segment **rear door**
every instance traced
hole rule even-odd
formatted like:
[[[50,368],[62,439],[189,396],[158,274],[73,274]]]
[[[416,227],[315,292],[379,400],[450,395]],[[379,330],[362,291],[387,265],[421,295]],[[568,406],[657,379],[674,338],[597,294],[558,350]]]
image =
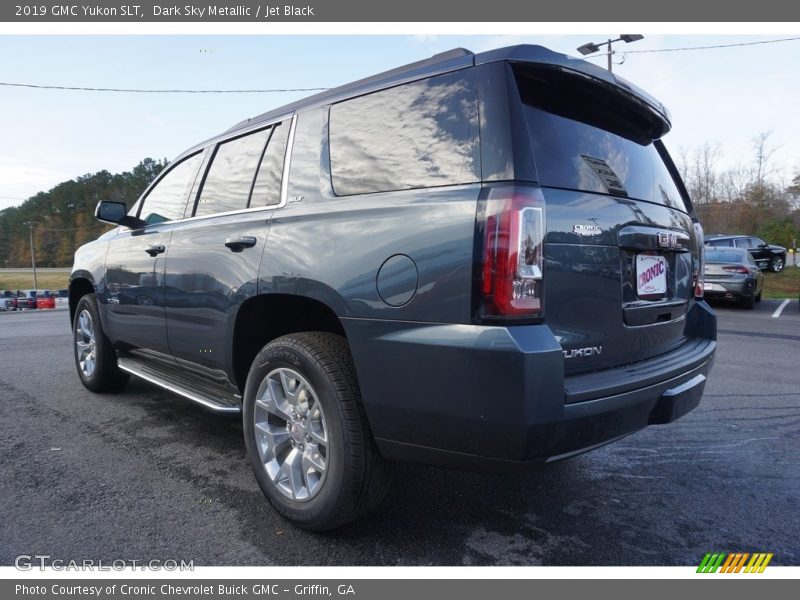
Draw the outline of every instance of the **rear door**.
[[[665,353],[684,343],[685,316],[694,297],[693,269],[697,268],[699,253],[689,207],[673,177],[674,168],[662,144],[652,138],[658,128],[652,117],[638,102],[585,77],[518,64],[513,68],[522,103],[522,111],[546,205],[545,280],[545,319],[563,346],[567,374],[619,366]]]
[[[290,124],[289,120],[220,143],[214,148],[208,169],[200,185],[193,219],[188,219],[173,231],[165,267],[165,308],[170,352],[184,369],[215,384],[233,382],[231,341],[237,313],[242,303],[256,294],[258,270],[266,242],[272,211],[281,203],[281,179]]]
[[[766,243],[763,239],[755,237],[749,237],[749,249],[751,254],[759,265],[765,270],[768,266],[772,255]]]

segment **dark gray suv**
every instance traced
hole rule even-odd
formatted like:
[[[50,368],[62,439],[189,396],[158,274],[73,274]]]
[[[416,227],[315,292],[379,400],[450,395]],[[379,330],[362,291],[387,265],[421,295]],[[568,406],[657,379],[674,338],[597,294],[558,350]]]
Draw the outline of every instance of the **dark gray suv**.
[[[698,405],[715,352],[716,319],[703,300],[702,231],[671,159],[659,139],[671,128],[665,107],[637,87],[589,63],[534,46],[518,46],[477,54],[459,49],[344,86],[245,121],[179,155],[130,209],[119,203],[100,202],[96,217],[120,226],[77,251],[69,288],[78,375],[86,387],[99,393],[120,388],[132,374],[221,413],[242,413],[246,446],[259,486],[277,511],[301,527],[319,530],[343,525],[375,506],[386,492],[391,461],[403,460],[473,469],[495,469],[574,456],[653,424],[669,423]]]

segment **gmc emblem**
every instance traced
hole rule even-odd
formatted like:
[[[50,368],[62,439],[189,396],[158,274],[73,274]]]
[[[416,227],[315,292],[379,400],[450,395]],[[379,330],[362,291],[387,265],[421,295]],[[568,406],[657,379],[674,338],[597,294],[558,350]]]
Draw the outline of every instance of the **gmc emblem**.
[[[658,232],[657,237],[657,242],[659,247],[666,248],[674,248],[678,246],[678,239],[675,233],[671,232]]]

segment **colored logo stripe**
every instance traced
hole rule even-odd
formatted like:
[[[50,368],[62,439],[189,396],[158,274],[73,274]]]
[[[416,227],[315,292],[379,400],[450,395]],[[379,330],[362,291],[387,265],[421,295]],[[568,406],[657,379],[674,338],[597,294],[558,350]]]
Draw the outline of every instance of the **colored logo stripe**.
[[[706,553],[697,569],[697,573],[714,573],[718,571],[721,573],[740,573],[744,567],[744,573],[763,573],[773,556],[773,553],[729,553]]]
[[[744,571],[746,573],[763,573],[773,556],[773,553],[758,553],[754,554]]]
[[[721,553],[707,553],[702,560],[700,565],[696,571],[700,573],[715,573],[725,558],[725,554]]]

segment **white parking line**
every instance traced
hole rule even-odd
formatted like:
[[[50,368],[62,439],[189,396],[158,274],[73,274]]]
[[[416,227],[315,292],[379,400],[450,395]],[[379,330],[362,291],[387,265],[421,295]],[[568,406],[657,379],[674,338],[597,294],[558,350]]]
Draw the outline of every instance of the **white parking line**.
[[[771,316],[773,317],[771,318],[776,318],[780,317],[781,314],[786,306],[790,303],[791,299],[786,299],[774,312]]]

